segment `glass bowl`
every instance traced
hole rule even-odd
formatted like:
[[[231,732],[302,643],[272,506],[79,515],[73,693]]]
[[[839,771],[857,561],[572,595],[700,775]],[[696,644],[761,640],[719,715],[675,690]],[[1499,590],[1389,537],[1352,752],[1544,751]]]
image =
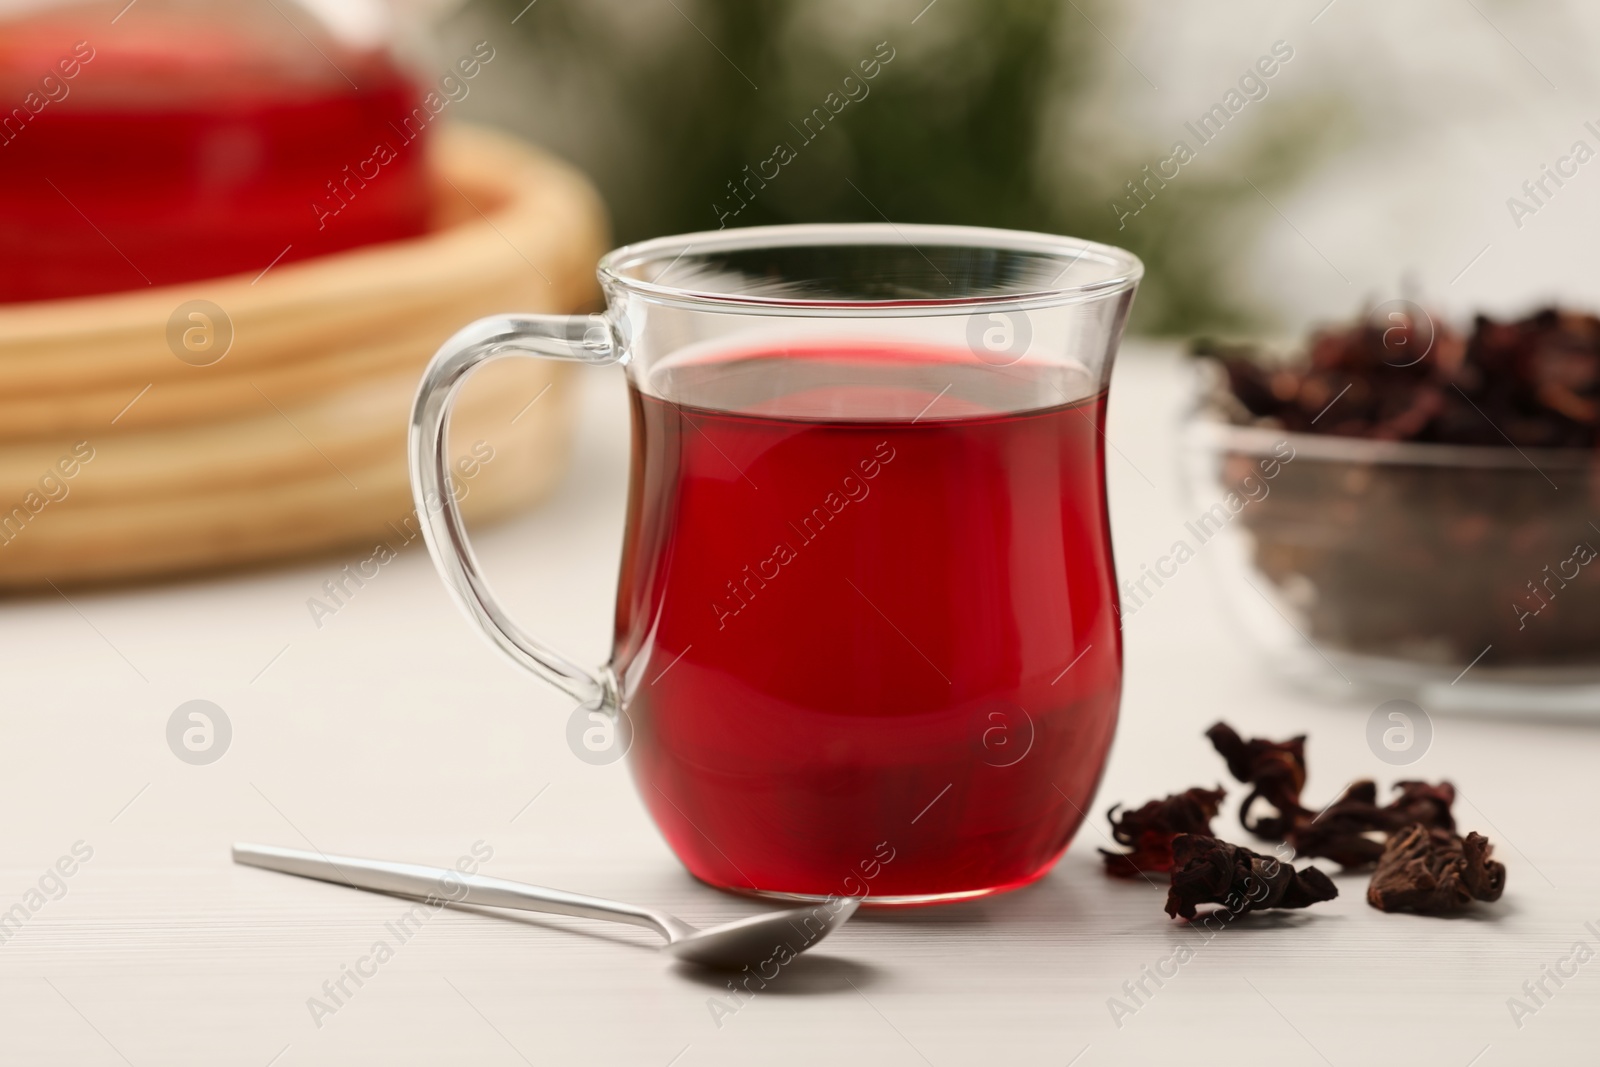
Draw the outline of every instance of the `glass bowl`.
[[[1189,543],[1211,559],[1235,615],[1266,652],[1272,667],[1319,690],[1408,696],[1430,708],[1600,717],[1600,529],[1600,462],[1588,449],[1534,450],[1378,441],[1232,424],[1221,412],[1202,408],[1190,417],[1182,438],[1194,519],[1187,525]]]

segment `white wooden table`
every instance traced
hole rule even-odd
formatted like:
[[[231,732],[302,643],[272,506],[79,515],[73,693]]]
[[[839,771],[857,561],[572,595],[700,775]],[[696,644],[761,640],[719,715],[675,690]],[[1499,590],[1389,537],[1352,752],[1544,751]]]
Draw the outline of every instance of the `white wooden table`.
[[[1208,942],[1162,914],[1160,891],[1102,876],[1103,808],[1226,777],[1200,731],[1221,716],[1251,734],[1311,733],[1309,797],[1329,797],[1355,776],[1401,777],[1366,749],[1367,704],[1321,705],[1278,687],[1230,627],[1205,568],[1185,568],[1129,626],[1123,721],[1093,820],[1051,876],[1027,890],[974,904],[861,917],[718,1025],[707,1004],[724,986],[667,967],[644,932],[559,918],[510,918],[444,909],[317,1021],[307,1003],[365,955],[409,906],[392,899],[231,865],[227,845],[237,839],[446,864],[487,845],[486,873],[664,906],[692,922],[731,920],[757,907],[692,882],[649,824],[623,765],[587,766],[565,746],[566,702],[492,653],[452,608],[420,545],[407,550],[318,629],[306,604],[348,559],[167,587],[0,605],[1,911],[22,903],[27,918],[0,929],[0,1063],[293,1065],[322,1063],[931,1064],[1512,1064],[1590,1059],[1600,1001],[1600,962],[1582,967],[1518,1028],[1506,1002],[1583,940],[1600,949],[1600,873],[1593,855],[1600,729],[1436,716],[1432,750],[1407,773],[1456,781],[1463,825],[1489,833],[1510,870],[1505,900],[1455,921],[1383,915],[1364,904],[1365,877],[1340,878],[1341,899],[1310,910],[1237,922]],[[477,537],[481,560],[525,623],[588,663],[604,659],[620,538],[628,435],[620,375],[590,371],[575,471],[547,507]],[[1118,558],[1136,565],[1166,551],[1186,516],[1170,428],[1184,398],[1173,351],[1130,345],[1117,371],[1109,433]],[[165,740],[171,712],[193,698],[216,702],[234,729],[226,756],[205,767],[179,761]],[[1196,955],[1139,1006],[1122,988],[1186,943]],[[45,873],[76,847],[93,855],[60,880]],[[1239,841],[1234,794],[1217,826]],[[1114,1022],[1110,997],[1139,1009]]]

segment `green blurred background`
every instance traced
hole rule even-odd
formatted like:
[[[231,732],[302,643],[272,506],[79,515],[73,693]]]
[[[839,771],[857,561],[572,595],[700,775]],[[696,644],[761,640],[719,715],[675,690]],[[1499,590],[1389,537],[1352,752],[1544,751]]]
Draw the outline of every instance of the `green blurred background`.
[[[1093,0],[941,0],[863,6],[818,0],[666,0],[661,3],[474,0],[453,21],[454,33],[487,33],[517,57],[496,71],[523,80],[478,103],[479,116],[534,138],[589,171],[610,204],[619,241],[718,227],[719,211],[739,206],[728,189],[788,142],[797,154],[728,225],[881,220],[987,225],[1067,233],[1125,246],[1144,257],[1148,271],[1132,328],[1157,335],[1260,328],[1275,317],[1246,294],[1237,272],[1260,227],[1277,220],[1268,198],[1296,183],[1347,130],[1338,101],[1305,94],[1260,107],[1201,165],[1186,167],[1137,218],[1120,225],[1110,205],[1145,166],[1170,155],[1178,123],[1151,123],[1139,131],[1107,120],[1105,102],[1132,83],[1142,92],[1149,81],[1113,43],[1122,19],[1115,4]],[[796,127],[833,92],[844,100],[844,78],[877,53],[894,56],[812,141],[801,140]]]

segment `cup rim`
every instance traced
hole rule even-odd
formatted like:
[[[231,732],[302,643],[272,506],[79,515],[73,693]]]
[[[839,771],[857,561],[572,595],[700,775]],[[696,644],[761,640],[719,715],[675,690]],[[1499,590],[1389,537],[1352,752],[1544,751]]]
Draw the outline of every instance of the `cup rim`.
[[[1060,235],[986,227],[886,223],[796,224],[733,228],[655,238],[618,247],[601,258],[597,272],[603,285],[664,303],[725,312],[813,314],[962,314],[980,308],[1030,309],[1098,299],[1135,288],[1143,275],[1143,264],[1137,256],[1116,246]],[[666,263],[663,272],[689,252],[725,252],[767,247],[844,247],[852,245],[888,245],[904,243],[920,251],[922,246],[975,248],[1056,256],[1068,262],[1062,273],[1086,257],[1108,268],[1109,274],[1087,282],[979,296],[905,299],[856,299],[785,297],[722,293],[662,283],[630,274],[647,263]]]

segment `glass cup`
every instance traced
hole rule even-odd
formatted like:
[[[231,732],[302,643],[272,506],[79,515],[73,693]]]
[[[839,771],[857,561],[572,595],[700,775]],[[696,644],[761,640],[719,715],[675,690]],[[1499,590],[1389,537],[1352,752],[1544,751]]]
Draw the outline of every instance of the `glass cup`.
[[[474,323],[446,342],[427,370],[414,408],[410,441],[413,486],[431,554],[457,602],[503,652],[617,727],[643,800],[673,850],[696,878],[729,891],[805,900],[847,895],[895,905],[969,898],[1021,886],[1045,874],[1069,843],[1093,798],[1114,733],[1121,687],[1121,642],[1105,495],[1103,430],[1109,373],[1143,266],[1119,249],[1054,235],[946,226],[812,225],[737,229],[652,240],[610,252],[599,265],[609,310],[592,316],[501,316]],[[610,662],[591,673],[517,627],[495,603],[467,544],[444,456],[450,399],[473,368],[506,355],[621,364],[627,374],[634,432],[629,501]]]

